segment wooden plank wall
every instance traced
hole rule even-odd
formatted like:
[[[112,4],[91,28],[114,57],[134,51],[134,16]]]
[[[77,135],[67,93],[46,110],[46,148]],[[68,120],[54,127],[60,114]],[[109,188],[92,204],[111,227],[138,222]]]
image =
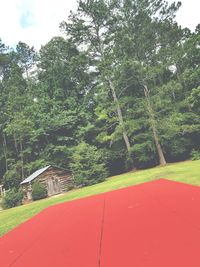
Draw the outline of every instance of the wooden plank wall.
[[[64,193],[64,192],[68,191],[74,187],[74,183],[73,174],[69,171],[62,169],[54,167],[50,167],[50,168],[36,178],[31,182],[33,183],[34,181],[38,181],[45,186],[48,191],[47,180],[50,178],[58,179],[59,183],[60,191],[60,193]],[[28,183],[23,185],[23,191],[27,191],[26,192],[31,189],[31,187]]]
[[[74,184],[74,181],[72,173],[62,169],[51,167],[47,170],[37,178],[34,180],[38,180],[39,181],[47,187],[47,182],[48,178],[56,178],[59,180],[61,192],[65,192],[73,188]]]

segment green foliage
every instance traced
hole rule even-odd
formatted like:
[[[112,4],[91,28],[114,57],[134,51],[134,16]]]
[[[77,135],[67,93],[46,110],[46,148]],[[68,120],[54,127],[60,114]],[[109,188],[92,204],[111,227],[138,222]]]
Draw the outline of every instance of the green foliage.
[[[200,115],[200,86],[197,88],[193,89],[189,98],[188,97],[189,102],[194,110],[197,110]]]
[[[159,156],[156,138],[167,161],[172,162],[190,158],[191,150],[198,150],[200,146],[200,36],[199,26],[193,34],[187,29],[181,28],[176,21],[175,15],[181,3],[169,4],[165,0],[134,1],[116,0],[112,1],[102,0],[79,0],[77,11],[71,13],[67,21],[62,23],[61,28],[67,37],[54,37],[36,53],[35,49],[20,41],[14,49],[10,49],[0,40],[0,178],[7,190],[14,187],[19,188],[20,182],[35,170],[43,166],[51,164],[66,168],[75,163],[73,157],[82,140],[86,143],[95,155],[98,172],[102,173],[105,165],[109,173],[104,176],[121,173],[134,167],[141,168],[159,164]],[[92,166],[91,174],[89,166],[83,161],[85,168],[81,169],[82,161],[80,161],[80,170],[84,171],[86,175],[78,175],[77,182],[81,184],[85,178],[87,185],[103,179],[98,173],[96,179]],[[90,158],[81,151],[82,157]]]
[[[147,142],[143,141],[143,143],[139,143],[133,146],[132,150],[131,151],[132,156],[137,164],[137,166],[141,168],[148,167],[152,165],[156,165],[158,161],[156,153],[154,144],[151,139],[146,141]]]
[[[22,42],[19,42],[16,47],[16,58],[19,64],[23,69],[26,73],[26,75],[28,75],[28,71],[34,64],[36,60],[36,52],[34,48],[35,47],[31,47],[31,48],[26,44]]]
[[[42,159],[38,159],[34,161],[30,161],[32,162],[26,164],[25,169],[26,174],[28,175],[34,172],[35,170],[40,169],[45,166],[49,165],[50,164],[46,161]]]
[[[32,198],[34,201],[37,200],[42,199],[47,197],[47,191],[46,187],[42,184],[39,182],[37,181],[33,183],[32,188]]]
[[[19,188],[19,187],[21,180],[21,162],[19,161],[15,163],[13,162],[9,162],[10,167],[9,170],[6,171],[3,177],[4,188],[5,187],[7,189],[15,188]]]
[[[72,161],[71,165],[70,165],[74,175],[75,181],[78,186],[83,186],[95,184],[99,182],[101,182],[105,180],[105,179],[108,175],[103,158],[103,155],[99,152],[97,148],[88,144],[84,142],[81,142],[76,148],[75,146],[74,152],[72,156]]]
[[[23,196],[23,192],[20,190],[14,189],[12,189],[7,192],[5,197],[3,197],[2,203],[2,207],[5,209],[12,208],[16,206],[18,206],[22,204]]]
[[[191,155],[192,160],[199,160],[200,158],[200,151],[198,150],[199,151],[195,150],[192,150]]]

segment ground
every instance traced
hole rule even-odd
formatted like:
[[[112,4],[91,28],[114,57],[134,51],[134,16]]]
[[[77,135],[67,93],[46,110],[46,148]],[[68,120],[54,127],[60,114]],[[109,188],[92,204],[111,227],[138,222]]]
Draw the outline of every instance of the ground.
[[[2,235],[14,228],[21,223],[27,220],[47,207],[55,204],[64,202],[88,196],[110,191],[117,189],[126,187],[137,184],[162,178],[166,178],[171,180],[178,181],[195,185],[200,185],[200,160],[196,161],[189,161],[178,163],[170,164],[164,167],[158,167],[139,171],[135,172],[131,172],[117,176],[109,178],[104,182],[93,186],[83,188],[78,190],[74,190],[63,195],[59,196],[55,198],[50,198],[43,200],[34,202],[30,204],[3,211],[0,212],[0,235]]]

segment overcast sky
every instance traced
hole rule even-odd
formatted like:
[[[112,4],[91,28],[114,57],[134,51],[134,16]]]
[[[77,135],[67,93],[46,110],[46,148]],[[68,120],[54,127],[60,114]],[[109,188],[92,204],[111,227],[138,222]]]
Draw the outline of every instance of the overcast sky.
[[[33,44],[38,49],[43,44],[47,43],[52,37],[60,34],[59,29],[59,23],[67,18],[70,10],[74,10],[76,7],[76,0],[0,0],[0,37],[4,43],[10,46],[15,46],[20,40],[32,46]],[[182,0],[182,6],[178,13],[177,18],[178,22],[184,27],[188,27],[192,30],[195,30],[196,25],[200,23],[200,17],[199,13],[200,7],[200,0]],[[167,1],[172,2],[172,0]]]

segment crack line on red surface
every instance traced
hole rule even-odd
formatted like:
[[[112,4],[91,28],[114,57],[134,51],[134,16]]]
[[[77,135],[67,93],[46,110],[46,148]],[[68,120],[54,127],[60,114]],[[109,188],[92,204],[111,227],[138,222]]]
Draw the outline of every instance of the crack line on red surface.
[[[101,224],[100,241],[99,251],[98,262],[98,267],[102,266],[101,265],[101,261],[102,247],[103,236],[104,228],[105,210],[105,202],[106,196],[104,196],[103,209],[102,219]]]
[[[8,267],[12,267],[25,253],[31,249],[33,245],[41,239],[46,233],[50,227],[50,226],[46,228],[45,231],[35,238],[21,253],[8,265]],[[58,221],[60,221],[62,217],[63,217],[66,212],[66,211],[62,211],[64,212],[60,214],[57,218]],[[71,210],[71,207],[68,212],[67,210],[67,212],[68,214]]]

